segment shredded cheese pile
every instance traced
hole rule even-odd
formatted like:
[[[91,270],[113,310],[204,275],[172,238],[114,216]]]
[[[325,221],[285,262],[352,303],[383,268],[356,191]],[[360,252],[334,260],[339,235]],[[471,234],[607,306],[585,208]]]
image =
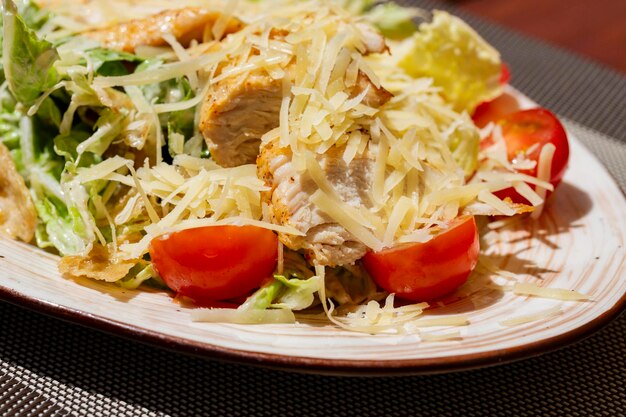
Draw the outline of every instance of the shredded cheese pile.
[[[111,181],[111,190],[115,190],[115,184],[122,184],[134,190],[117,209],[112,220],[116,225],[125,225],[130,223],[145,210],[149,213],[152,224],[145,226],[146,235],[138,242],[122,244],[120,257],[131,259],[139,258],[148,251],[149,244],[154,236],[183,229],[216,224],[245,224],[256,225],[287,233],[298,234],[299,232],[283,226],[267,224],[258,220],[261,216],[262,208],[260,198],[260,192],[266,189],[261,180],[255,176],[255,165],[245,165],[234,168],[222,168],[210,160],[182,154],[175,157],[172,165],[161,163],[152,167],[144,166],[134,172],[132,161],[117,156],[106,160],[89,168],[79,168],[75,182],[82,184],[97,180]],[[105,192],[102,202],[105,205],[114,194]]]
[[[214,84],[256,73],[264,74],[283,85],[283,97],[279,116],[280,126],[263,136],[263,143],[275,141],[292,152],[295,170],[309,174],[320,188],[310,199],[322,211],[372,249],[379,250],[399,242],[422,242],[430,239],[430,227],[444,225],[464,211],[473,213],[482,208],[492,214],[515,215],[516,208],[494,196],[494,191],[513,186],[536,207],[542,206],[542,193],[552,188],[543,178],[532,178],[514,172],[499,148],[486,153],[478,169],[460,164],[454,153],[472,155],[477,153],[478,131],[467,114],[454,111],[442,98],[430,78],[415,79],[402,72],[394,55],[368,53],[368,45],[376,44],[377,34],[367,24],[330,1],[282,1],[242,5],[235,1],[225,2],[223,19],[234,15],[246,22],[245,28],[219,41],[210,36],[206,43],[192,43],[186,50],[171,36],[165,38],[171,47],[170,60],[162,65],[125,76],[93,77],[93,88],[100,94],[89,99],[106,103],[115,87],[123,87],[131,102],[124,105],[130,116],[118,126],[105,126],[112,131],[139,129],[139,144],[150,143],[156,148],[155,161],[160,163],[163,134],[158,128],[147,134],[140,129],[159,121],[159,114],[196,107],[198,120],[199,104]],[[366,158],[371,166],[371,207],[354,207],[341,199],[327,180],[316,156],[337,148],[348,166],[357,158]],[[195,97],[187,101],[158,104],[148,103],[137,87],[185,76],[195,89]],[[110,19],[89,21],[57,4],[63,18],[55,23],[72,30],[68,20],[83,22],[73,30],[82,31],[112,23]],[[258,195],[239,193],[240,216],[260,221],[261,211],[247,208],[258,205]],[[380,108],[367,106],[367,97],[382,87],[395,96]],[[122,8],[112,15],[102,2],[90,2],[90,7],[101,8],[101,16],[111,16],[114,21],[126,20]],[[173,149],[182,152],[184,137],[175,137]],[[85,97],[78,95],[70,107],[72,111],[85,102]],[[147,14],[147,9],[132,12],[139,16]],[[525,182],[538,185],[538,191],[532,190]],[[161,1],[151,12],[167,6]],[[188,200],[169,199],[172,205]],[[254,171],[249,167],[246,171],[254,180]],[[450,147],[453,142],[461,143],[454,150]],[[196,141],[202,139],[196,130]],[[106,131],[95,134],[98,139]]]

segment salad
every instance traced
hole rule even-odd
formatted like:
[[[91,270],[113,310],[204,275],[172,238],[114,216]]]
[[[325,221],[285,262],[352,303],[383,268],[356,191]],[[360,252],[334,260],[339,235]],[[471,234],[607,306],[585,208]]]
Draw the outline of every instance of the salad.
[[[294,323],[295,313],[317,309],[336,326],[369,333],[405,329],[430,305],[451,297],[481,262],[480,225],[514,219],[527,222],[539,216],[547,199],[562,179],[569,156],[567,135],[557,118],[546,109],[519,110],[517,102],[504,92],[510,75],[498,52],[461,19],[441,10],[433,12],[365,0],[187,1],[49,1],[3,0],[0,105],[0,232],[59,254],[59,272],[69,277],[87,277],[131,289],[147,285],[172,292],[178,301],[197,306],[193,320],[241,323]],[[553,291],[564,297],[584,297],[578,293]],[[526,285],[526,295],[538,291]]]

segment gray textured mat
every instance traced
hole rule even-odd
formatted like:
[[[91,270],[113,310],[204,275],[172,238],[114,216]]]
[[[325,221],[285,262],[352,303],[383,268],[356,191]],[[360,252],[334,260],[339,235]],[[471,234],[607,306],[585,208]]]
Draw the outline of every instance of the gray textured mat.
[[[375,416],[379,415],[418,416],[463,416],[506,415],[533,416],[626,415],[626,391],[624,386],[626,371],[626,315],[622,317],[594,336],[568,348],[542,356],[507,365],[453,374],[396,378],[348,378],[295,374],[201,360],[149,347],[51,319],[4,303],[0,308],[0,332],[5,340],[0,343],[1,373],[6,373],[21,391],[26,387],[41,394],[57,414],[132,416],[159,414],[186,416],[198,415],[267,416]]]
[[[153,348],[52,319],[5,303],[0,303],[0,415],[53,415],[138,416],[143,415],[326,416],[377,415],[472,416],[495,415],[541,416],[626,415],[626,316],[622,316],[597,334],[573,346],[542,356],[507,365],[454,374],[398,378],[359,379],[293,374],[201,360]],[[570,130],[602,160],[619,182],[622,190],[626,190],[626,105],[626,77],[558,49],[513,33],[500,27],[469,17],[469,21],[502,52],[513,71],[513,84],[532,98],[564,117]],[[427,8],[434,2],[418,2]]]

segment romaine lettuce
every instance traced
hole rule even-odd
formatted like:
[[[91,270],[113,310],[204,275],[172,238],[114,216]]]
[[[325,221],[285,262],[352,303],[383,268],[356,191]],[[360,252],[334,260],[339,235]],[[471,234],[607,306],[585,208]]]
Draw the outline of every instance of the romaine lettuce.
[[[101,48],[95,48],[85,52],[91,61],[95,72],[99,75],[104,76],[118,76],[130,74],[132,67],[127,64],[140,64],[143,60],[138,56],[125,52],[112,50]]]
[[[14,2],[10,0],[3,0],[3,65],[5,77],[11,92],[18,101],[27,106],[32,105],[42,93],[58,82],[58,74],[53,65],[60,57],[51,43],[39,38],[35,32],[27,26],[23,18],[18,14],[18,10]]]
[[[315,295],[320,289],[321,281],[319,277],[315,276],[308,279],[299,279],[294,277],[288,278],[282,275],[276,274],[274,279],[255,292],[239,309],[245,311],[272,308],[288,309],[294,311],[302,310],[308,308],[314,303]]]
[[[409,45],[399,64],[409,75],[416,77],[431,77],[435,84],[442,89],[442,93],[457,111],[466,111],[471,114],[477,105],[484,101],[488,101],[500,95],[502,90],[499,80],[501,72],[501,62],[499,53],[484,40],[469,26],[462,20],[443,11],[435,11],[432,22],[421,24],[417,33],[407,41]]]
[[[294,278],[289,279],[281,275],[274,275],[275,280],[283,284],[284,289],[275,300],[271,307],[278,308],[286,308],[295,311],[306,309],[314,303],[314,295],[320,290],[321,280],[319,277],[315,276],[305,280]]]
[[[390,2],[377,5],[367,12],[365,15],[368,21],[378,28],[382,35],[391,39],[404,39],[416,32],[418,28],[413,19],[420,16],[419,9],[404,7],[394,3]]]
[[[42,10],[30,0],[19,0],[14,2],[17,7],[18,13],[23,19],[26,25],[30,28],[36,30],[40,29],[48,19],[48,13]],[[0,19],[0,57],[2,54],[3,32],[2,27],[3,29],[2,19]],[[5,80],[2,60],[0,60],[0,83]],[[0,9],[4,11],[4,5],[0,3]]]

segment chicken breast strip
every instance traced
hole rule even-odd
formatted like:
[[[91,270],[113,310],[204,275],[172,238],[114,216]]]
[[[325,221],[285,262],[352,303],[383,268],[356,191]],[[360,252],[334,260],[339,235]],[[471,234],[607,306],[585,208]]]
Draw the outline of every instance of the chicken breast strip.
[[[137,19],[84,33],[84,35],[101,42],[105,48],[113,49],[133,53],[138,46],[163,46],[167,44],[163,36],[171,33],[183,46],[187,47],[192,40],[203,41],[211,34],[211,30],[222,15],[220,12],[193,7],[167,10],[143,19]],[[232,17],[226,20],[222,36],[239,31],[245,25],[239,20]]]
[[[282,80],[271,78],[266,71],[260,69],[246,73],[238,77],[230,77],[219,83],[209,90],[201,111],[200,129],[206,141],[213,159],[222,166],[231,167],[245,164],[254,163],[258,154],[262,136],[267,132],[277,127],[279,123],[279,114],[282,97]],[[364,73],[359,72],[355,84],[349,92],[352,98],[369,89],[362,103],[377,108],[387,102],[393,95],[381,87],[376,87]],[[359,24],[364,44],[364,54],[387,52],[383,36],[367,25]],[[285,38],[289,33],[273,32],[274,38]]]
[[[279,114],[282,97],[282,81],[273,79],[261,70],[250,73],[238,78],[228,78],[211,90],[203,106],[200,128],[213,159],[223,167],[232,167],[255,162],[258,154],[262,136],[279,125]],[[368,87],[369,91],[362,102],[369,106],[378,108],[391,98],[391,94],[382,88],[375,87],[364,73],[359,73],[357,81],[351,92],[352,97],[357,96]]]
[[[319,188],[308,174],[297,172],[293,165],[291,150],[287,148],[281,148],[275,140],[263,145],[257,161],[259,175],[271,189],[262,194],[263,201],[269,206],[269,218],[263,219],[276,224],[287,225],[305,233],[304,237],[285,234],[279,234],[280,241],[292,250],[303,249],[307,258],[314,263],[322,265],[333,266],[352,264],[366,253],[367,247],[345,229],[334,221],[311,202],[310,197]],[[356,208],[369,208],[373,205],[368,191],[371,187],[374,156],[369,150],[355,158],[348,164],[343,159],[344,148],[333,147],[327,152],[316,157],[328,180],[344,203]]]

